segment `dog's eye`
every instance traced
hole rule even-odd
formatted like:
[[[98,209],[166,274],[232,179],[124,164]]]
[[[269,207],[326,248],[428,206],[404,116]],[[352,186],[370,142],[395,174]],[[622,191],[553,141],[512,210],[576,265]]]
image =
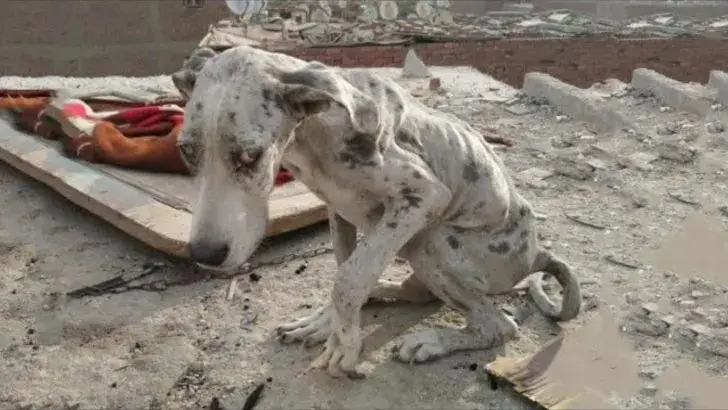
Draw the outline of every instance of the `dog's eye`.
[[[232,162],[235,169],[237,171],[244,169],[248,169],[254,167],[258,163],[262,156],[263,152],[262,148],[250,148],[241,150],[231,153],[232,157]]]

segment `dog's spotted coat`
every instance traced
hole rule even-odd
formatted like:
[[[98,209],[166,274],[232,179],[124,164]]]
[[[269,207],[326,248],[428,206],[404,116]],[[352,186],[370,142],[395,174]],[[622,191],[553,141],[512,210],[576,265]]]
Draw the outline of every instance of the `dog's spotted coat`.
[[[553,320],[570,320],[579,313],[581,302],[579,287],[568,265],[538,245],[533,207],[517,192],[502,162],[478,132],[458,118],[424,106],[395,83],[364,70],[345,70],[243,46],[217,54],[208,49],[199,49],[173,77],[178,88],[189,97],[184,129],[178,141],[182,154],[201,181],[200,200],[195,212],[190,244],[192,259],[205,266],[228,270],[246,262],[264,235],[267,218],[267,199],[273,188],[275,171],[282,164],[329,206],[331,233],[338,267],[330,304],[311,315],[278,328],[283,342],[303,341],[307,346],[326,341],[325,350],[313,366],[325,368],[333,375],[354,373],[361,347],[360,310],[368,300],[396,298],[416,303],[439,299],[462,311],[469,322],[465,328],[432,329],[404,336],[393,355],[403,362],[422,362],[461,350],[491,348],[516,334],[517,324],[496,307],[489,296],[507,291],[534,272],[552,273],[565,289],[560,310],[545,295],[541,285],[542,273],[531,281],[531,293],[539,308]],[[401,283],[380,280],[381,274],[398,255],[409,261],[414,273]],[[357,230],[365,235],[357,244]]]

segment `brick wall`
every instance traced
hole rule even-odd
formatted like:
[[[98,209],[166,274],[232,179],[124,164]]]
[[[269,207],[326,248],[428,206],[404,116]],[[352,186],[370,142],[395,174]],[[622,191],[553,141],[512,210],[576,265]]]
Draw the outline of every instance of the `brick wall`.
[[[108,75],[155,75],[173,72],[205,34],[209,24],[228,15],[222,0],[208,0],[202,9],[184,9],[181,0],[0,0],[0,75],[38,76],[43,75],[95,76]],[[728,39],[678,39],[630,40],[601,39],[522,39],[456,43],[422,44],[415,47],[422,58],[430,65],[470,65],[513,85],[520,86],[524,74],[529,71],[543,71],[569,82],[584,86],[611,76],[627,80],[632,69],[639,67],[649,67],[681,80],[707,81],[709,69],[728,69]],[[401,66],[407,50],[403,47],[362,46],[300,49],[288,53],[307,59],[314,59],[340,66]],[[559,0],[590,4],[595,2],[573,0]]]
[[[687,38],[626,40],[606,39],[573,39],[519,39],[480,41],[456,43],[436,43],[415,45],[418,54],[428,65],[470,65],[513,86],[521,87],[524,74],[531,71],[541,71],[578,86],[588,86],[598,81],[611,77],[628,81],[634,68],[643,67],[650,68],[681,81],[707,82],[710,69],[728,70],[728,39]],[[349,67],[402,66],[407,48],[395,46],[362,46],[298,49],[287,53],[308,60],[317,60],[329,64]]]

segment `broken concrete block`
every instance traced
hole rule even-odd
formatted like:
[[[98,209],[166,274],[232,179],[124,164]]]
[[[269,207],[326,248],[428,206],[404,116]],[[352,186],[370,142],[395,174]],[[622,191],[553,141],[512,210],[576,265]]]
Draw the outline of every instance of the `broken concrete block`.
[[[517,174],[517,178],[533,188],[545,188],[549,185],[543,180],[553,175],[553,172],[545,169],[534,167],[523,171]]]
[[[676,123],[672,122],[668,122],[668,123],[659,124],[655,126],[655,131],[658,135],[663,136],[667,136],[676,134],[678,130],[678,126]]]
[[[723,123],[720,121],[715,120],[717,121],[712,121],[705,124],[706,131],[709,133],[714,134],[721,133],[725,131],[725,127]]]
[[[628,159],[630,164],[639,170],[644,171],[650,171],[655,167],[651,163],[659,158],[655,155],[644,152],[636,152],[629,156]]]
[[[533,105],[519,104],[514,105],[505,106],[505,111],[509,112],[509,113],[514,115],[519,116],[530,114],[536,111],[537,107]]]
[[[416,54],[415,50],[410,49],[407,54],[405,59],[402,73],[403,77],[414,78],[427,78],[431,76],[430,70],[420,58]]]
[[[717,98],[721,103],[728,104],[728,74],[722,71],[714,70],[710,72],[708,86],[716,90],[717,92]]]
[[[614,110],[602,103],[602,99],[598,98],[592,93],[588,91],[563,82],[545,73],[531,72],[525,75],[523,89],[527,96],[533,99],[544,99],[564,113],[578,120],[587,122],[598,131],[607,132],[628,127],[631,123]]]
[[[656,96],[664,103],[679,110],[701,115],[705,115],[710,111],[711,102],[704,87],[700,85],[683,83],[663,75],[653,70],[642,68],[638,68],[633,71],[632,77],[631,86],[638,90],[646,90],[652,92]]]
[[[592,178],[596,170],[596,168],[583,159],[574,159],[562,156],[556,160],[554,168],[555,173],[572,179],[584,181]]]
[[[656,145],[655,148],[660,158],[661,158],[684,164],[690,163],[696,159],[698,152],[696,148],[679,141],[666,141]]]

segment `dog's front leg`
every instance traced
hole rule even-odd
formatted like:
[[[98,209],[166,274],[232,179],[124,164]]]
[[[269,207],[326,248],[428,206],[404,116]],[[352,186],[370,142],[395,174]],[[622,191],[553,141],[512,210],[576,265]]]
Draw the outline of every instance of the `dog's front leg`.
[[[355,226],[343,218],[333,209],[330,206],[328,209],[330,232],[334,252],[337,264],[337,267],[341,266],[352,254],[356,246],[356,238],[357,230]]]
[[[332,302],[335,313],[332,332],[326,343],[325,350],[311,365],[315,368],[327,368],[329,373],[333,376],[358,374],[355,369],[362,345],[360,322],[361,309],[384,270],[394,259],[399,250],[417,233],[426,227],[430,218],[441,213],[450,197],[449,190],[436,180],[430,180],[426,183],[420,179],[417,184],[404,181],[400,184],[392,183],[394,187],[408,186],[399,190],[391,196],[392,200],[387,206],[381,219],[371,232],[356,246],[352,254],[338,269],[332,294]]]
[[[331,333],[332,322],[335,315],[333,305],[330,303],[325,306],[318,308],[311,314],[292,322],[281,325],[276,329],[282,343],[290,343],[302,341],[305,346],[312,346],[324,342]],[[355,226],[340,216],[333,208],[329,207],[328,211],[330,232],[337,265],[338,268],[347,260],[352,253],[356,245],[356,236],[357,230]]]

